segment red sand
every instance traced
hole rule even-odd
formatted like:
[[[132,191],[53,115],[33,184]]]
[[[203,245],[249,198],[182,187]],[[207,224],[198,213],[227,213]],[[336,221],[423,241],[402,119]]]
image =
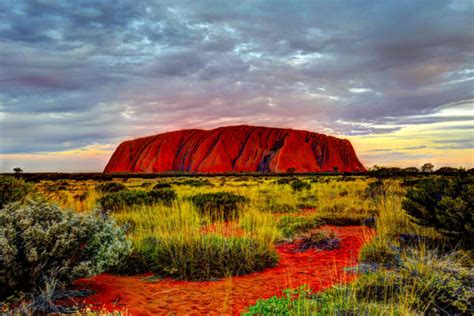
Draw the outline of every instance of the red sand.
[[[353,226],[341,227],[327,226],[326,229],[334,230],[341,240],[341,247],[335,250],[318,252],[311,250],[304,252],[293,252],[296,246],[292,244],[286,244],[276,247],[280,257],[279,266],[245,276],[226,278],[218,281],[204,282],[189,282],[166,279],[151,283],[144,280],[145,276],[119,276],[104,274],[92,278],[78,281],[78,285],[93,288],[97,293],[87,299],[86,303],[100,306],[105,305],[108,310],[127,308],[131,315],[238,315],[245,307],[255,303],[258,298],[268,298],[275,295],[282,295],[282,290],[288,288],[296,288],[306,283],[315,291],[325,289],[336,283],[348,282],[354,279],[356,275],[344,271],[344,267],[354,266],[357,262],[357,255],[362,245],[373,236],[373,231],[366,227]]]

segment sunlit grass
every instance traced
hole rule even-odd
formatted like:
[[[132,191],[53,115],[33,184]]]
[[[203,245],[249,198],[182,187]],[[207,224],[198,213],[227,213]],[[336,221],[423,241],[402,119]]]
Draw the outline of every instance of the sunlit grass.
[[[323,293],[298,292],[282,298],[275,297],[269,304],[278,304],[291,315],[340,315],[345,313],[375,315],[421,315],[428,312],[442,296],[445,290],[457,289],[460,281],[457,277],[472,274],[472,255],[459,252],[444,254],[439,251],[443,245],[443,239],[432,229],[421,227],[413,223],[401,206],[406,191],[399,183],[403,180],[389,179],[381,181],[381,193],[372,196],[366,191],[369,184],[377,179],[356,178],[349,181],[341,177],[299,177],[301,181],[312,184],[309,188],[298,191],[293,190],[289,184],[275,184],[275,178],[227,177],[208,178],[212,185],[171,185],[179,197],[171,206],[159,205],[126,207],[110,214],[121,225],[127,226],[128,234],[134,245],[136,257],[143,261],[140,269],[150,269],[160,274],[181,279],[208,279],[257,271],[276,263],[274,248],[281,241],[291,242],[302,232],[324,224],[339,225],[372,225],[376,231],[376,237],[363,247],[359,257],[363,265],[358,267],[359,279],[349,284],[335,287]],[[188,199],[200,193],[231,192],[246,197],[250,202],[239,210],[239,216],[227,222],[222,218],[216,220],[198,212]],[[81,211],[93,210],[101,194],[94,189],[98,182],[80,182],[71,181],[65,190],[51,190],[52,183],[43,182],[36,186],[39,191],[45,193],[49,199],[66,207]],[[154,180],[132,179],[116,179],[132,190],[151,190],[156,183],[181,182],[189,178],[178,177]],[[407,235],[422,239],[409,247],[401,243],[400,235]],[[429,248],[424,238],[434,242]],[[268,307],[263,300],[260,304],[263,309]],[[464,302],[456,302],[462,310]],[[78,199],[79,194],[84,194],[84,198]]]

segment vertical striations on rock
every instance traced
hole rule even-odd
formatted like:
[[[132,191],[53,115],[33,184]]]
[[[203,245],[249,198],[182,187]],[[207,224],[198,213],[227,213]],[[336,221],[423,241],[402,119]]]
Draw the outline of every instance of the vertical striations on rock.
[[[318,172],[333,171],[336,166],[340,172],[362,172],[367,171],[358,159],[350,141],[307,131],[242,125],[238,126],[221,127],[211,130],[201,130],[195,129],[170,132],[123,142],[118,147],[110,159],[104,171],[106,173],[122,172],[141,173],[168,172],[172,171],[217,173],[222,172],[269,172],[284,173],[290,170],[297,172]]]

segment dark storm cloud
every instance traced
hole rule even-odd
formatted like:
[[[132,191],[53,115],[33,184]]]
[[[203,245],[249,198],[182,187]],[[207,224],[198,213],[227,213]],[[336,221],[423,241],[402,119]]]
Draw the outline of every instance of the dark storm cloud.
[[[245,123],[307,128],[317,131],[328,130],[335,134],[357,135],[395,132],[407,124],[466,121],[471,114],[461,112],[448,117],[432,115],[444,107],[474,99],[474,35],[468,26],[474,24],[474,7],[471,1],[350,1],[55,1],[0,1],[0,88],[1,152],[10,153],[64,150],[94,143],[114,143],[122,139],[176,128],[203,127]]]

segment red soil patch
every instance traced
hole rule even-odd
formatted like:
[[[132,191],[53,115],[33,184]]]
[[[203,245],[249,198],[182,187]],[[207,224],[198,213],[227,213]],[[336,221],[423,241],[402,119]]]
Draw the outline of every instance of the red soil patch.
[[[98,292],[87,299],[86,303],[101,306],[105,305],[109,310],[126,307],[131,315],[238,315],[245,307],[255,303],[260,298],[268,298],[275,295],[282,295],[282,290],[288,288],[294,288],[307,283],[315,292],[329,287],[334,284],[349,282],[357,276],[349,272],[343,271],[345,267],[357,265],[357,255],[362,245],[374,235],[373,231],[366,227],[358,226],[352,226],[340,227],[328,226],[324,228],[334,230],[341,240],[341,247],[335,250],[318,252],[311,250],[304,252],[295,252],[296,244],[284,244],[277,247],[280,258],[278,266],[261,272],[238,277],[232,277],[210,282],[193,282],[177,281],[169,279],[159,280],[154,283],[146,282],[145,276],[119,276],[104,274],[88,279],[80,280],[77,285],[91,288]]]

